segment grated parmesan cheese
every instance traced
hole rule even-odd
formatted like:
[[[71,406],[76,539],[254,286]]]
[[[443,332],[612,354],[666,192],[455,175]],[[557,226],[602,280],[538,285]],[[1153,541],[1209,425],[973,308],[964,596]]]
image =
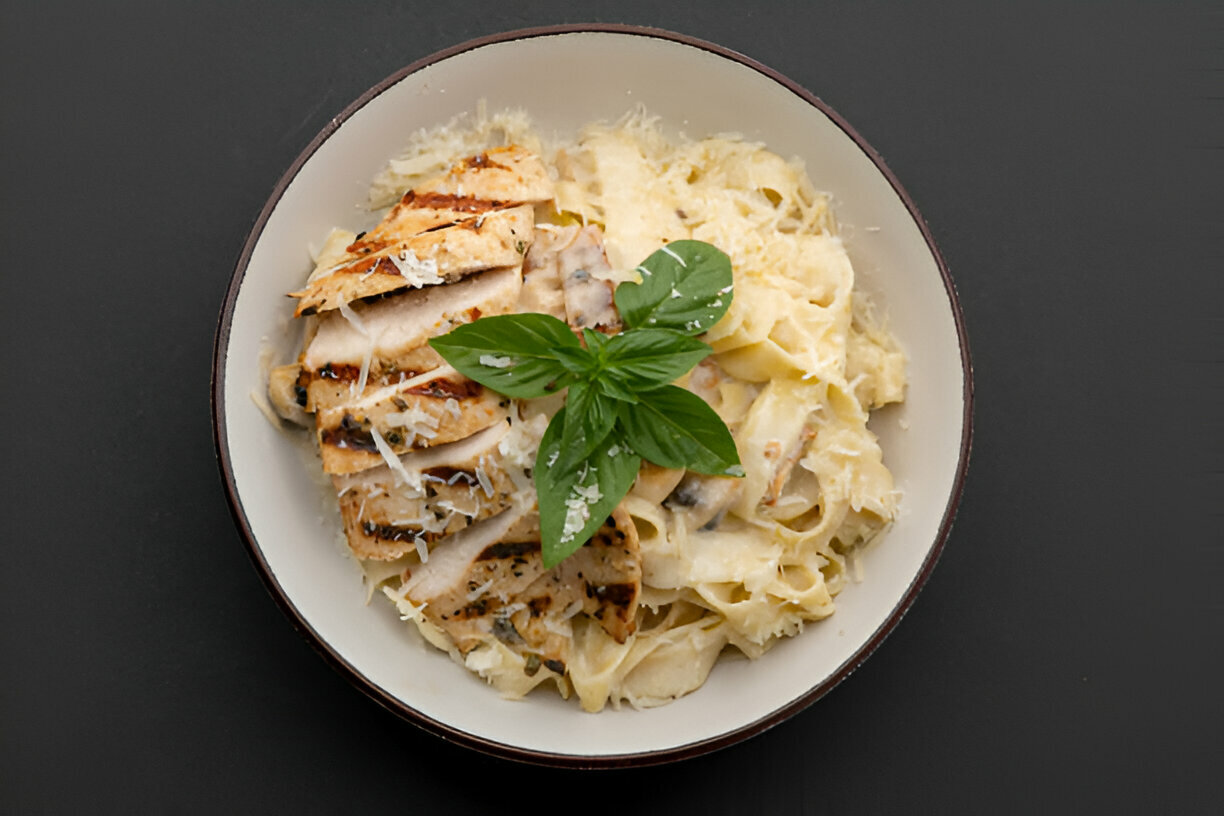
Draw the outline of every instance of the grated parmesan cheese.
[[[342,299],[339,304],[339,312],[354,328],[360,334],[366,338],[367,344],[363,356],[358,380],[350,386],[350,393],[355,394],[364,392],[367,383],[369,371],[375,347],[375,338],[358,316],[350,304]]]
[[[420,260],[410,248],[405,248],[400,252],[391,254],[389,258],[401,276],[414,288],[421,288],[426,285],[434,285],[446,283],[438,273],[438,262],[434,259]]]
[[[478,466],[474,469],[479,484],[486,496],[491,498],[494,492],[493,486],[485,468],[486,460],[485,455],[481,455]]]
[[[488,355],[481,355],[479,358],[479,363],[484,366],[501,369],[508,368],[513,365],[515,361],[511,358],[506,356]]]
[[[376,427],[370,426],[370,432],[377,450],[390,470],[396,475],[396,484],[407,484],[415,489],[420,490],[420,479],[419,474],[414,475],[407,470],[400,459],[383,437]]]
[[[474,601],[484,594],[494,583],[494,579],[491,578],[483,584],[473,589],[466,594],[466,600],[470,602]]]

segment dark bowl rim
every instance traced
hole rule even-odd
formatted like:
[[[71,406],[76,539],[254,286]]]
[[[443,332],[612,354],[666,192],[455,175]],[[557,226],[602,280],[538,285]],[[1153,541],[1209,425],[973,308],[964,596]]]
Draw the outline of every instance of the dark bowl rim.
[[[664,29],[626,24],[580,23],[514,29],[469,40],[413,62],[374,85],[327,123],[280,178],[254,223],[240,253],[222,305],[215,336],[211,382],[211,407],[216,455],[230,510],[247,550],[269,593],[302,636],[343,676],[380,705],[426,731],[451,742],[508,760],[556,767],[601,769],[656,765],[692,758],[740,743],[789,719],[832,690],[875,651],[913,604],[943,551],[963,492],[973,438],[973,371],[964,319],[954,282],[924,217],[878,152],[844,119],[817,96],[779,72],[746,55],[702,39]],[[347,119],[379,95],[409,75],[454,56],[486,46],[537,37],[586,33],[643,36],[693,47],[739,63],[773,80],[825,115],[857,145],[889,183],[917,225],[940,273],[956,325],[963,375],[963,426],[956,477],[935,539],[911,585],[873,636],[830,676],[803,695],[759,719],[728,732],[695,742],[654,751],[609,755],[574,755],[522,748],[474,735],[422,714],[377,686],[338,654],[301,615],[280,586],[256,542],[236,487],[229,451],[224,406],[226,356],[236,301],[254,249],[271,215],[290,183],[315,152]]]

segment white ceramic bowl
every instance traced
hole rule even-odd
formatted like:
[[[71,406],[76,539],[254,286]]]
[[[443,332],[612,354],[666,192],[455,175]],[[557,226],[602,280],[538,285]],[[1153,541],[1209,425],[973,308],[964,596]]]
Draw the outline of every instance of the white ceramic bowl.
[[[971,432],[971,370],[962,322],[952,283],[921,216],[890,171],[853,129],[812,94],[749,58],[708,43],[657,30],[615,26],[571,26],[515,32],[470,42],[417,62],[377,85],[335,118],[298,158],[274,190],[245,245],[221,313],[214,363],[213,408],[219,460],[235,518],[267,586],[297,627],[333,665],[384,706],[445,738],[502,756],[554,765],[607,766],[656,763],[699,754],[757,734],[807,706],[847,676],[900,620],[933,566],[949,530],[966,470]],[[543,131],[572,132],[591,120],[616,118],[637,102],[692,137],[734,130],[785,156],[802,156],[817,187],[832,193],[860,281],[884,307],[909,356],[908,400],[872,421],[904,499],[901,516],[882,542],[865,553],[865,580],[839,595],[836,615],[781,643],[759,660],[721,660],[703,688],[669,705],[648,711],[608,710],[593,716],[553,694],[541,693],[510,703],[419,638],[380,598],[368,606],[358,571],[337,542],[335,519],[320,513],[319,488],[298,450],[259,413],[250,396],[262,388],[259,358],[263,342],[283,338],[289,308],[286,296],[310,270],[306,247],[335,226],[353,223],[369,182],[414,130],[446,122],[484,99],[491,110],[522,106]],[[520,77],[548,77],[548,82],[522,82]]]

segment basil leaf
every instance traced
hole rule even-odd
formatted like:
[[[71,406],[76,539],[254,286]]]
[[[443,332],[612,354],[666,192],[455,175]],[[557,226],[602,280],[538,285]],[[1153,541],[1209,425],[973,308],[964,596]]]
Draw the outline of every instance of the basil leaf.
[[[615,401],[591,383],[581,381],[570,385],[566,400],[566,414],[561,443],[564,450],[573,452],[573,456],[584,457],[611,432],[617,417]]]
[[[429,343],[448,363],[465,376],[500,393],[516,398],[533,398],[547,395],[572,382],[576,376],[593,368],[593,360],[564,322],[548,315],[527,313],[486,317],[458,327],[445,335],[431,339]]]
[[[573,447],[567,451],[562,446],[563,429],[566,423],[567,405],[553,417],[541,440],[535,464],[534,475],[537,490],[543,561],[545,568],[553,567],[588,541],[603,524],[631,487],[637,476],[641,460],[633,451],[615,440],[616,434],[609,434],[585,456],[575,456]]]
[[[698,363],[714,351],[708,344],[670,329],[636,329],[610,337],[600,361],[604,371],[612,375],[621,384],[634,391],[648,390],[671,383],[688,372]]]
[[[602,358],[602,354],[603,350],[610,338],[600,332],[587,328],[582,329],[584,341],[589,352],[597,359]]]
[[[742,476],[743,472],[733,438],[722,420],[704,400],[683,388],[669,385],[659,389],[640,393],[638,405],[619,404],[618,418],[626,432],[626,442],[642,457],[658,465],[669,468],[683,468],[710,475]]]
[[[704,241],[680,240],[672,242],[654,253],[636,268],[643,278],[641,283],[623,283],[615,289],[614,299],[624,324],[634,328],[671,328],[689,335],[696,335],[712,327],[728,309],[733,297],[733,280],[730,259],[726,254]]]
[[[602,393],[611,398],[625,403],[636,404],[638,399],[634,392],[628,389],[628,387],[620,383],[619,380],[612,376],[604,376],[597,379],[593,382]]]
[[[587,376],[593,374],[597,368],[596,358],[589,352],[580,346],[564,346],[551,348],[552,356],[570,372],[580,376]]]

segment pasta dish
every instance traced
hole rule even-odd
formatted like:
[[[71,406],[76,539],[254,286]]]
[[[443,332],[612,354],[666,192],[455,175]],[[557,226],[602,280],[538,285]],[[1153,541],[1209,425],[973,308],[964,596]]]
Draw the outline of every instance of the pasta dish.
[[[418,134],[372,183],[369,206],[381,219],[364,233],[335,228],[316,252],[314,270],[293,295],[306,338],[296,360],[269,371],[268,394],[278,420],[308,427],[336,496],[346,545],[360,565],[371,593],[383,595],[432,644],[512,699],[547,684],[591,713],[609,706],[657,707],[699,688],[728,648],[752,658],[835,611],[834,598],[855,575],[855,553],[887,528],[899,501],[877,440],[867,426],[870,411],[905,398],[905,355],[860,292],[827,195],[818,191],[801,164],[737,137],[674,138],[642,110],[613,124],[595,123],[563,141],[544,139],[524,112],[482,112]],[[734,478],[643,462],[629,491],[586,543],[554,567],[543,564],[536,454],[550,421],[566,404],[565,390],[535,399],[511,397],[474,382],[446,361],[429,341],[490,316],[533,313],[563,320],[575,332],[614,336],[626,329],[614,292],[642,279],[642,259],[678,241],[704,241],[729,256],[735,286],[724,316],[696,336],[714,350],[674,383],[701,398],[730,431],[742,468]],[[510,363],[493,352],[479,358],[490,369]]]

